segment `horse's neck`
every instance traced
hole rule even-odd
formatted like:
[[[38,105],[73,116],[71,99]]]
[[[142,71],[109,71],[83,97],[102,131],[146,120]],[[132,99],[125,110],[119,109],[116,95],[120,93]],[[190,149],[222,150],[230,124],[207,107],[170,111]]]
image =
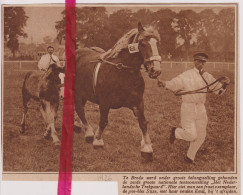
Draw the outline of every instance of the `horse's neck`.
[[[130,54],[128,50],[125,50],[120,53],[118,57],[120,62],[125,65],[127,66],[136,67],[140,67],[143,63],[144,61],[142,55],[139,53],[141,52],[135,53]]]

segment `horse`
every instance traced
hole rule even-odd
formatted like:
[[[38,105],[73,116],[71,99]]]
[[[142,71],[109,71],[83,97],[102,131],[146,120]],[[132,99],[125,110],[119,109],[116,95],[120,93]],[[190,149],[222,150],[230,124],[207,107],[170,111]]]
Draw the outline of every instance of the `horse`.
[[[110,109],[117,109],[123,107],[129,108],[134,114],[137,119],[142,132],[141,151],[141,156],[147,160],[153,160],[153,152],[151,140],[148,132],[146,119],[144,113],[144,104],[143,97],[145,86],[144,80],[140,71],[142,64],[143,64],[150,78],[155,79],[161,74],[161,57],[158,51],[158,44],[160,41],[160,36],[157,29],[157,25],[155,24],[145,27],[139,22],[137,28],[131,30],[122,37],[118,41],[111,49],[104,53],[88,48],[81,48],[76,51],[76,65],[75,88],[75,109],[82,122],[85,133],[85,139],[88,143],[93,142],[94,148],[102,148],[104,145],[102,134],[108,123],[108,115]],[[98,129],[94,132],[94,130],[88,122],[85,116],[84,107],[87,101],[100,105],[99,106],[100,117]]]
[[[46,72],[40,71],[31,71],[26,74],[24,80],[22,89],[23,107],[23,115],[21,123],[22,128],[21,128],[20,132],[22,135],[25,131],[25,126],[26,116],[28,109],[28,103],[30,99],[40,102],[40,110],[44,119],[44,120],[47,125],[46,130],[44,134],[44,138],[49,138],[50,134],[53,140],[54,145],[59,146],[60,142],[55,129],[54,123],[57,117],[57,113],[59,105],[60,87],[62,87],[61,81],[59,77],[59,73],[64,73],[65,69],[64,67],[59,67],[55,64],[51,64]]]

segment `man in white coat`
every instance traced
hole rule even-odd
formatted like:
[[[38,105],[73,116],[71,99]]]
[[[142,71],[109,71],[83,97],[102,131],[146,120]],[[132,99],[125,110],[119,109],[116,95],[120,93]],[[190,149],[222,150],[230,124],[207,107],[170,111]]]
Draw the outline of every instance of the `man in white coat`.
[[[41,70],[45,71],[49,68],[50,64],[54,63],[58,65],[57,66],[61,67],[60,62],[57,56],[53,54],[54,50],[55,49],[51,46],[48,46],[47,49],[48,54],[43,55],[38,63],[38,68]]]
[[[55,63],[60,67],[61,67],[60,61],[56,55],[53,55],[54,49],[52,46],[48,46],[47,49],[48,54],[42,56],[39,62],[38,63],[38,68],[43,71],[47,71],[48,67],[49,69],[50,64]],[[81,128],[82,124],[75,111],[74,124],[74,126]],[[62,85],[64,83],[65,75],[66,74],[60,73],[59,75],[59,79],[60,77]],[[64,98],[64,87],[61,87],[60,90],[59,94],[61,98]]]
[[[190,142],[190,145],[186,155],[185,160],[187,162],[195,165],[194,160],[197,152],[203,143],[205,139],[206,135],[206,129],[208,120],[206,110],[204,104],[206,100],[206,93],[195,93],[193,94],[182,95],[181,116],[181,124],[182,128],[176,127],[171,128],[170,143],[173,144],[176,139],[181,139]],[[169,81],[158,81],[158,86],[174,91],[182,90],[185,91],[191,91],[199,89],[209,85],[211,83],[215,82],[216,79],[210,74],[204,71],[203,68],[208,58],[208,55],[204,53],[197,53],[193,56],[194,58],[194,63],[195,67],[191,69],[186,71]],[[225,77],[222,83],[217,82],[213,85],[209,87],[204,89],[204,92],[214,89],[214,94],[221,95],[225,92],[226,88],[230,81],[228,77]]]

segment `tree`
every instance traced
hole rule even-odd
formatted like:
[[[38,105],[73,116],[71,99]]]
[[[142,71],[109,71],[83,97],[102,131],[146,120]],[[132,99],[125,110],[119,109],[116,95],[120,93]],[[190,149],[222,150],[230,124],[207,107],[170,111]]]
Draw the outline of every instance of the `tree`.
[[[55,28],[57,29],[57,35],[56,39],[57,39],[59,44],[61,44],[61,43],[64,38],[65,41],[65,11],[64,9],[61,13],[63,17],[62,20],[56,22]]]
[[[47,36],[43,37],[43,40],[45,44],[49,44],[53,41],[52,40],[51,36]]]
[[[173,21],[172,25],[175,31],[178,34],[177,41],[180,45],[184,46],[186,53],[186,57],[188,61],[189,58],[189,50],[192,44],[193,45],[197,40],[197,35],[200,30],[201,25],[200,20],[200,19],[198,16],[198,14],[191,10],[182,10],[176,15]]]
[[[156,12],[153,15],[154,20],[159,21],[158,25],[159,29],[158,30],[161,37],[160,49],[160,53],[165,56],[167,57],[171,55],[172,55],[173,58],[175,55],[176,42],[176,38],[177,34],[172,27],[172,23],[176,13],[169,9],[161,9]]]
[[[127,9],[122,9],[112,13],[109,17],[109,23],[110,39],[111,39],[110,43],[110,47],[111,47],[126,33],[133,28],[137,27],[137,22],[138,22],[135,18],[134,20],[134,15],[131,10]]]
[[[222,53],[224,54],[225,60],[226,61],[230,60],[230,58],[234,58],[235,44],[235,9],[233,8],[227,8],[221,10],[218,15],[220,23],[220,33],[219,35],[222,41]]]
[[[4,40],[7,41],[7,47],[11,49],[13,56],[14,59],[16,51],[18,51],[19,45],[18,39],[20,36],[25,37],[27,37],[27,35],[24,31],[24,27],[28,18],[25,14],[24,8],[20,7],[5,7],[4,10]]]
[[[85,46],[90,47],[95,46],[100,47],[106,50],[107,49],[109,48],[110,38],[109,28],[108,21],[108,16],[105,8],[103,7],[84,7],[82,8],[77,8],[76,17],[77,22],[76,23],[76,41]]]

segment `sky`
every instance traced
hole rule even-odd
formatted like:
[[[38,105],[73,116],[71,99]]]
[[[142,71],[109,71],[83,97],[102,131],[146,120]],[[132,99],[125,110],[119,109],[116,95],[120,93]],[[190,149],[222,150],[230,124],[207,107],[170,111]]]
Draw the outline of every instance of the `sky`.
[[[25,32],[28,34],[28,38],[26,39],[21,38],[20,42],[31,43],[31,37],[33,42],[34,43],[39,43],[43,42],[43,38],[46,36],[51,36],[53,40],[56,37],[57,33],[55,26],[56,21],[58,21],[62,20],[62,16],[61,13],[64,9],[64,6],[60,7],[26,7],[24,8],[27,16],[29,17],[26,24],[25,28]]]
[[[20,42],[31,43],[31,42],[36,43],[42,43],[45,36],[49,36],[53,39],[56,37],[57,33],[55,26],[56,21],[60,21],[62,18],[61,12],[64,10],[64,5],[57,6],[53,7],[40,7],[40,4],[39,6],[31,7],[26,7],[24,8],[27,16],[29,17],[26,24],[25,31],[28,35],[28,38],[20,38]],[[179,12],[180,10],[187,9],[191,9],[195,11],[195,12],[199,12],[206,8],[210,8],[208,6],[204,7],[189,4],[185,6],[175,6],[170,5],[154,6],[150,6],[146,5],[146,8],[150,7],[149,8],[153,11],[157,11],[158,9],[165,8],[169,8],[176,12]],[[108,14],[111,14],[113,12],[126,7],[123,5],[118,7],[112,6],[108,6],[107,9]],[[217,5],[219,6],[211,6],[210,9],[211,9],[216,13],[218,13],[222,8],[222,6]],[[129,6],[125,6],[135,11],[142,8],[142,6],[138,7],[135,8],[133,4]]]

